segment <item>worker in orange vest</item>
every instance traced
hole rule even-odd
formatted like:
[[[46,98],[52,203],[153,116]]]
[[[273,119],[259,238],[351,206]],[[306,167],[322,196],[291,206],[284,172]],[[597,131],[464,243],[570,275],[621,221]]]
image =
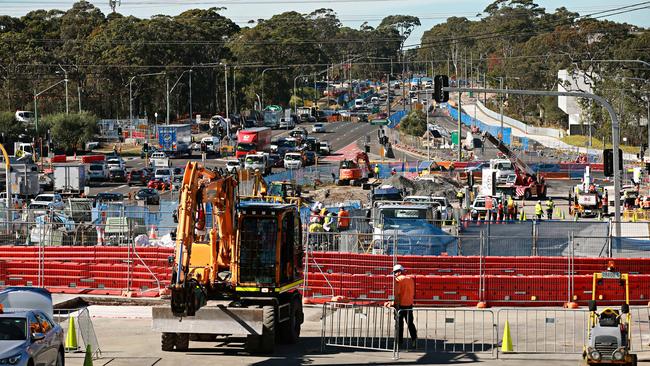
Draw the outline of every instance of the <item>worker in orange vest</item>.
[[[350,216],[349,211],[346,210],[344,205],[340,203],[339,207],[339,211],[337,216],[338,220],[338,227],[339,231],[344,231],[349,229],[350,223]]]
[[[403,341],[404,321],[406,320],[411,338],[411,348],[415,348],[417,344],[417,330],[414,323],[413,307],[414,299],[415,283],[413,277],[405,275],[406,270],[402,265],[396,264],[393,268],[392,274],[393,273],[395,280],[395,300],[392,306],[397,310],[398,334],[398,343],[400,347],[403,347]]]

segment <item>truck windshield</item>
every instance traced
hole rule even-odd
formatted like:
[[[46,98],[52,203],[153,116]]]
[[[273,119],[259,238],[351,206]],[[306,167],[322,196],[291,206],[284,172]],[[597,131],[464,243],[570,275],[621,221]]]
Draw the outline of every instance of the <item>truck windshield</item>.
[[[276,241],[277,239],[277,222],[275,218],[245,217],[242,221],[240,235],[240,261],[241,265],[239,282],[243,283],[270,284],[275,282]]]
[[[0,318],[0,341],[22,341],[27,339],[26,322],[26,318],[15,318]]]
[[[237,146],[237,150],[240,151],[248,151],[253,150],[255,149],[255,145],[250,143],[238,143]]]
[[[278,146],[281,147],[285,147],[292,148],[297,146],[297,142],[294,140],[283,140],[278,142]]]
[[[259,163],[263,162],[263,157],[261,156],[250,156],[246,157],[246,162],[249,163]]]
[[[101,165],[91,165],[89,168],[90,171],[103,171],[104,167]]]
[[[399,208],[389,208],[381,210],[381,216],[385,219],[426,219],[428,211],[427,209],[421,209]]]
[[[279,120],[279,116],[277,112],[273,111],[265,111],[264,114],[264,121],[267,122],[278,122]]]

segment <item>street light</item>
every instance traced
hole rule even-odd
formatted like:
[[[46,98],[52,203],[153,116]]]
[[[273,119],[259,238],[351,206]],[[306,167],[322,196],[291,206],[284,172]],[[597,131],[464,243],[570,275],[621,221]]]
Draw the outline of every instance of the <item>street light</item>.
[[[262,103],[264,100],[264,74],[266,71],[275,70],[280,70],[289,69],[289,67],[273,67],[269,68],[266,68],[262,70],[261,77],[261,91],[260,106],[260,110],[263,109]]]
[[[132,104],[132,84],[133,80],[137,77],[151,76],[160,75],[164,75],[167,73],[163,72],[160,72],[156,73],[149,73],[136,75],[130,78],[128,85],[129,85],[129,121],[131,122],[133,121]]]
[[[67,82],[67,78],[56,83],[37,93],[35,91],[34,96],[34,104],[35,114],[34,112],[35,118],[35,125],[36,133],[38,133],[38,117],[37,104],[37,100],[38,96],[42,95],[42,94],[51,89],[62,83]]]
[[[65,93],[66,99],[65,97],[66,105],[66,114],[69,114],[69,110],[68,93],[68,80],[67,71],[59,64],[58,63],[59,68],[63,71],[64,75],[65,85]]]
[[[190,88],[189,92],[190,106],[190,117],[189,115],[190,120],[192,119],[191,110],[191,77],[192,69],[190,69],[182,72],[181,74],[174,84],[170,90],[167,83],[167,87],[166,98],[167,109],[166,124],[169,125],[170,117],[170,112],[169,97],[185,73],[189,73],[190,74],[189,79],[189,84]]]

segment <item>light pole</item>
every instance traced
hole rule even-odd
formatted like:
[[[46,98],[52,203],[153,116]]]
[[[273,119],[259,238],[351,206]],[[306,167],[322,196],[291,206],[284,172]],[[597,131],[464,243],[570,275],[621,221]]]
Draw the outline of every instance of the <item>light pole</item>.
[[[159,75],[163,75],[166,73],[164,72],[161,72],[157,73],[150,73],[135,75],[131,77],[128,84],[129,86],[129,121],[131,122],[133,121],[132,100],[132,83],[135,78],[139,77],[150,76]]]
[[[183,71],[172,87],[173,88],[169,89],[168,84],[168,78],[167,81],[167,93],[166,97],[167,105],[167,116],[166,123],[168,126],[169,122],[170,111],[169,108],[169,99],[170,95],[178,84],[185,73],[189,73],[190,75],[190,107],[190,117],[189,115],[190,121],[190,123],[192,118],[191,111],[191,75],[192,69]]]
[[[66,110],[66,114],[69,114],[69,109],[68,90],[68,78],[67,71],[59,64],[58,63],[59,68],[63,71],[64,75],[65,87],[65,92]]]
[[[38,119],[37,102],[37,98],[44,93],[62,83],[67,82],[67,79],[63,80],[60,80],[60,81],[56,83],[37,93],[35,91],[34,96],[34,104],[35,114],[34,112],[35,118],[35,125],[36,133],[38,133]]]
[[[261,91],[260,106],[260,110],[264,108],[263,107],[262,103],[264,100],[264,75],[266,71],[277,70],[282,70],[289,69],[289,67],[269,67],[271,68],[266,68],[262,70],[261,77]]]

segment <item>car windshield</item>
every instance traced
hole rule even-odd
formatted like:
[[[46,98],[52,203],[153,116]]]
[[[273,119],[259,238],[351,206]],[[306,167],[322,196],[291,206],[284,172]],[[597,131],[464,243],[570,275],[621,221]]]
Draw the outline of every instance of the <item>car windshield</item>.
[[[171,175],[170,170],[166,169],[160,169],[156,171],[156,175]]]
[[[263,162],[263,157],[261,156],[250,156],[246,157],[246,162],[249,163],[256,163]]]
[[[296,160],[300,160],[300,156],[298,155],[294,155],[289,154],[285,155],[285,160],[289,160],[292,161]]]
[[[110,159],[106,161],[108,162],[106,163],[111,164],[120,164],[120,160],[118,159]]]
[[[248,151],[253,150],[255,149],[255,145],[250,143],[238,143],[237,146],[237,150],[240,151]]]
[[[387,208],[381,210],[381,214],[384,219],[426,219],[427,217],[428,210],[424,209],[397,208]]]
[[[142,175],[142,172],[138,170],[134,170],[130,172],[131,176],[138,176]]]
[[[278,142],[278,146],[281,147],[290,147],[290,148],[298,146],[295,140],[283,140]]]
[[[91,165],[89,169],[91,171],[102,171],[104,169],[102,165]]]
[[[27,323],[25,318],[19,318],[12,317],[8,318],[0,318],[0,341],[22,341],[27,339],[27,329],[26,325]]]
[[[54,197],[53,196],[49,196],[41,195],[43,196],[38,196],[36,199],[36,201],[53,201],[54,199]]]
[[[235,166],[235,167],[239,166],[239,162],[237,161],[228,161],[227,164],[227,166],[232,166],[230,167]]]
[[[315,124],[314,127],[319,128],[323,127],[323,124]]]

